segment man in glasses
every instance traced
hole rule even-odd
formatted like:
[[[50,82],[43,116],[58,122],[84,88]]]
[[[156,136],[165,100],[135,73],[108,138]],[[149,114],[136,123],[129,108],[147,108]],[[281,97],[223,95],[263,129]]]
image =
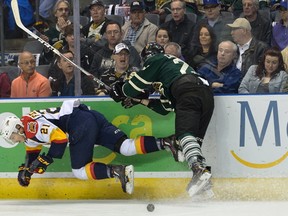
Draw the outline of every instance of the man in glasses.
[[[68,1],[64,0],[58,0],[55,5],[53,10],[54,16],[56,20],[55,26],[51,26],[48,28],[50,29],[45,32],[45,36],[47,36],[51,45],[55,44],[58,41],[62,39],[63,39],[63,32],[65,27],[71,24],[70,20],[69,22],[70,9],[70,5]]]
[[[99,78],[100,78],[103,73],[107,70],[113,67],[115,63],[112,57],[115,46],[119,43],[124,42],[129,48],[130,52],[130,56],[129,63],[131,66],[140,67],[141,61],[141,59],[139,55],[137,50],[133,47],[129,41],[125,40],[123,40],[123,32],[121,28],[121,25],[116,21],[110,21],[106,23],[105,34],[107,41],[104,42],[104,46],[95,53],[90,68],[90,73]]]
[[[62,43],[61,43],[64,39],[64,31],[67,26],[71,24],[71,21],[69,20],[70,10],[71,10],[70,3],[66,0],[58,0],[55,5],[53,10],[53,14],[56,22],[50,25],[48,29],[42,34],[40,36],[42,39],[57,49],[61,48]],[[50,64],[53,59],[54,55],[52,51],[48,49],[44,49],[44,55],[43,55],[41,60],[42,64]]]
[[[51,96],[52,91],[51,89],[49,80],[45,77],[43,76],[35,70],[36,61],[32,53],[28,52],[29,51],[24,51],[19,55],[18,64],[19,67],[21,72],[19,76],[12,81],[11,90],[11,98],[35,97],[47,97]]]
[[[172,37],[172,42],[176,42],[177,43],[181,46],[182,50],[181,50],[184,57],[185,59],[189,55],[190,47],[190,43],[194,33],[195,22],[190,20],[185,13],[186,13],[186,5],[185,1],[181,0],[176,0],[171,2],[170,7],[171,5],[171,9],[172,19],[162,24],[161,27],[167,28],[170,33]]]

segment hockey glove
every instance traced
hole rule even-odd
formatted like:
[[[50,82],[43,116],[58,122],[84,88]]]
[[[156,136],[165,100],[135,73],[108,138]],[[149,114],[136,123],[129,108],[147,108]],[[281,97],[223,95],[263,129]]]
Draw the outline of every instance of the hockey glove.
[[[28,170],[30,173],[34,173],[43,174],[46,170],[48,166],[52,163],[53,163],[53,159],[47,155],[46,156],[44,152],[43,154],[38,156],[37,159],[36,159],[33,161],[28,169]]]
[[[27,169],[24,164],[21,164],[18,168],[19,172],[18,173],[18,181],[21,186],[26,187],[30,184],[31,176],[33,174],[28,171],[28,167]]]
[[[122,88],[124,84],[124,82],[119,82],[115,83],[115,84],[111,86],[111,89],[109,93],[110,97],[116,102],[124,101],[126,98],[122,90]]]
[[[121,105],[126,109],[130,108],[136,105],[141,103],[141,99],[131,98],[127,98],[121,102]]]

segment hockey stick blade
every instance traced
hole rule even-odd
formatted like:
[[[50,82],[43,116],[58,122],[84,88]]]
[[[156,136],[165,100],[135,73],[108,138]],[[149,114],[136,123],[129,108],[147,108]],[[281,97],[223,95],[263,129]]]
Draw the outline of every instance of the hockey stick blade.
[[[11,3],[12,10],[16,24],[17,26],[28,34],[32,37],[37,40],[50,50],[54,52],[57,55],[63,58],[86,75],[90,77],[97,83],[102,86],[103,86],[109,91],[111,88],[100,80],[98,79],[90,73],[88,72],[84,69],[76,64],[64,55],[61,53],[55,48],[38,36],[31,31],[23,25],[20,15],[19,10],[18,4],[17,0],[12,0]]]

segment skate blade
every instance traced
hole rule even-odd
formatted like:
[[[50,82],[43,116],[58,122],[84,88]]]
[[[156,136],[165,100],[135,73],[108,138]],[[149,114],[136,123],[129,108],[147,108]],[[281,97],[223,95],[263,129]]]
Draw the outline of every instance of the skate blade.
[[[211,173],[207,172],[206,172],[201,175],[203,176],[201,176],[196,184],[190,186],[189,184],[187,190],[187,191],[190,197],[191,197],[195,195],[204,188],[207,184],[209,180],[212,176]]]
[[[214,192],[213,192],[212,188],[211,188],[207,190],[203,190],[202,192],[200,191],[191,198],[193,202],[194,201],[205,201],[213,199],[215,196]]]
[[[128,178],[128,181],[125,186],[126,192],[126,193],[131,194],[133,193],[134,189],[134,169],[133,165],[128,165],[130,166],[126,166],[125,169],[125,174]]]
[[[184,155],[182,151],[178,150],[178,162],[184,162],[185,160],[185,159]]]

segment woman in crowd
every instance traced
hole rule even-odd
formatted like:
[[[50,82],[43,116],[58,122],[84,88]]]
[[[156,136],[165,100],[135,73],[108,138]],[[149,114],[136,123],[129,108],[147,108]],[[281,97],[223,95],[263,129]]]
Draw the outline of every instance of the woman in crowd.
[[[164,45],[171,41],[171,35],[166,28],[161,27],[157,30],[155,38],[156,43],[160,44],[162,47],[166,46]]]
[[[196,70],[200,68],[202,66],[207,63],[212,59],[215,59],[217,54],[216,41],[216,36],[213,30],[209,25],[205,24],[204,24],[199,27],[199,31],[195,32],[197,40],[193,43],[191,48],[191,52],[188,58],[185,59],[187,63],[191,66]]]
[[[288,76],[285,70],[285,66],[282,55],[279,49],[275,48],[270,48],[265,51],[264,55],[258,65],[252,65],[247,72],[240,85],[237,93],[276,93],[283,92],[284,86],[287,82]]]

